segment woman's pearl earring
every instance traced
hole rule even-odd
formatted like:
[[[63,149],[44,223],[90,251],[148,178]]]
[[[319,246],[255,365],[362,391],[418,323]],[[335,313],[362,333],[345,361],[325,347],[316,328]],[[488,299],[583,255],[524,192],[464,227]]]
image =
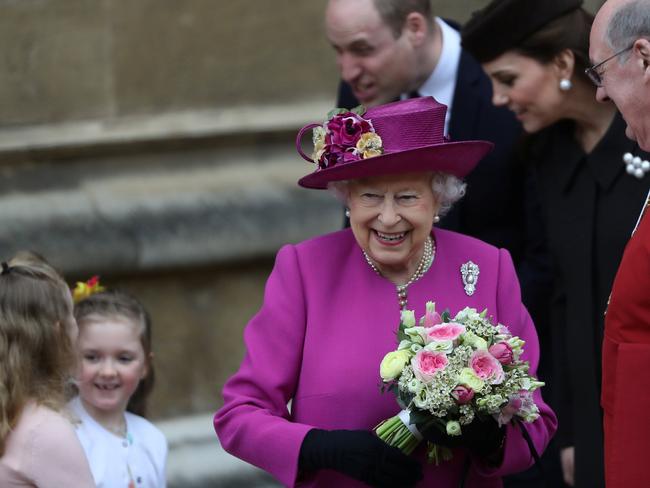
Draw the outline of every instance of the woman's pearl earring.
[[[435,224],[439,222],[440,221],[440,217],[437,215],[435,215],[433,219],[433,223]]]
[[[345,216],[348,218],[350,218],[350,210],[346,208],[345,212]]]
[[[559,87],[561,91],[566,91],[564,92],[571,90],[571,89],[573,85],[570,79],[564,78],[562,78],[559,83]]]

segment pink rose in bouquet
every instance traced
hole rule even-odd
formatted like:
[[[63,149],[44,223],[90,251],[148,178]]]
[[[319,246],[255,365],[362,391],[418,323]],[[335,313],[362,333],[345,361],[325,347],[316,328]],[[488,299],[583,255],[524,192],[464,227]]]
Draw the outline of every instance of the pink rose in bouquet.
[[[451,322],[449,323],[441,323],[427,329],[427,337],[429,340],[440,341],[453,341],[459,338],[461,334],[465,332],[465,326]]]
[[[522,390],[509,397],[510,398],[506,406],[502,408],[497,419],[500,426],[508,423],[516,416],[521,417],[528,422],[530,418],[535,419],[538,412],[530,391]]]
[[[421,381],[426,384],[430,383],[437,372],[443,370],[448,364],[447,356],[442,352],[433,352],[425,349],[420,349],[412,359],[411,362],[415,376]]]
[[[451,394],[456,401],[459,405],[463,405],[469,403],[474,397],[474,391],[470,388],[464,385],[458,385],[452,390]]]
[[[514,354],[511,346],[505,341],[501,341],[489,347],[488,351],[493,356],[503,365],[507,365],[512,363],[514,359]]]
[[[428,328],[442,323],[442,319],[440,314],[434,310],[436,308],[431,309],[427,308],[426,312],[423,318],[421,325]]]
[[[505,377],[503,373],[503,368],[500,363],[490,352],[483,349],[478,349],[472,353],[472,355],[469,360],[469,367],[473,369],[477,376],[483,380],[493,385],[497,385],[502,382]]]

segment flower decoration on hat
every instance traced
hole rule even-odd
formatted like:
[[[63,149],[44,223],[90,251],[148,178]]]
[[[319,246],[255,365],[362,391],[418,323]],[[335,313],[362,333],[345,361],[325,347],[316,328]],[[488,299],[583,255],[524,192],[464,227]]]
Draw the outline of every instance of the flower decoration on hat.
[[[329,168],[341,163],[347,163],[377,156],[383,154],[383,146],[381,138],[376,132],[371,121],[362,117],[366,110],[362,105],[350,110],[338,108],[331,111],[328,115],[328,120],[321,126],[316,126],[313,130],[313,138],[314,150],[312,154],[312,160],[322,169]]]
[[[83,300],[96,293],[104,291],[106,289],[100,285],[99,276],[95,275],[85,282],[77,282],[75,287],[72,292],[73,297],[73,301],[75,304]]]

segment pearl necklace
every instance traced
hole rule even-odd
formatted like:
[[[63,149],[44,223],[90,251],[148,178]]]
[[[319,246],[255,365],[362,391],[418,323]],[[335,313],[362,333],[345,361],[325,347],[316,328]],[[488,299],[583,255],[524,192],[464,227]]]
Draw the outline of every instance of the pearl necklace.
[[[436,248],[430,236],[425,240],[423,255],[414,273],[406,283],[402,285],[396,285],[397,296],[400,309],[405,309],[407,304],[407,288],[413,283],[421,278],[429,269],[435,257]],[[379,270],[365,251],[362,251],[365,258],[370,267],[374,270],[377,275],[383,276]]]

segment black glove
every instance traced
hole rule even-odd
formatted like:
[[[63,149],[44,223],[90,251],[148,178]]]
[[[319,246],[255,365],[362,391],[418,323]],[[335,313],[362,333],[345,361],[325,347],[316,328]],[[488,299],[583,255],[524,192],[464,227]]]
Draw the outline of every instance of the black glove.
[[[498,423],[492,417],[480,418],[476,417],[470,424],[461,426],[462,434],[459,436],[451,436],[436,426],[432,426],[420,433],[426,440],[432,443],[452,448],[464,447],[478,456],[486,458],[494,458],[499,456],[503,443],[505,435],[505,427],[499,427]]]
[[[370,432],[362,430],[331,430],[311,429],[302,442],[299,459],[299,467],[303,472],[314,471],[320,469],[332,469],[375,487],[413,487],[422,477],[422,466],[414,459],[409,457],[397,448],[388,445]]]

